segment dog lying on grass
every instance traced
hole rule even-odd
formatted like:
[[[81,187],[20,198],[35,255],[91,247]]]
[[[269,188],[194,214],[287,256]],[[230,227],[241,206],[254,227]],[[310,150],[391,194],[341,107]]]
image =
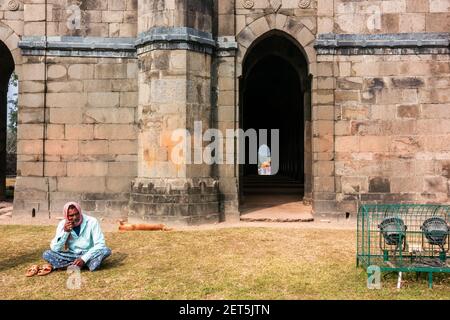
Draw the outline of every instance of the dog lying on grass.
[[[119,231],[170,231],[174,229],[167,228],[164,224],[131,224],[127,223],[122,220],[119,220]]]

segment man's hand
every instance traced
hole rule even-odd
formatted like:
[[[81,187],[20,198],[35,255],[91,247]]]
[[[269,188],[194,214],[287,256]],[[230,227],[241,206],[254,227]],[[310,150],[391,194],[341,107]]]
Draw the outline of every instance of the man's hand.
[[[73,228],[73,226],[72,222],[67,221],[64,226],[64,231],[67,232],[71,232]]]
[[[85,263],[81,258],[78,258],[71,264],[77,266],[80,268],[82,268],[83,267]]]

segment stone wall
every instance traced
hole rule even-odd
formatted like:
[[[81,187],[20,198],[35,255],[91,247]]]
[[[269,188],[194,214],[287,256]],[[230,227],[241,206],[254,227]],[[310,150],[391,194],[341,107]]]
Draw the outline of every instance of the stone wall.
[[[196,29],[200,31],[211,31],[212,26],[213,6],[211,1],[195,0],[169,0],[163,1],[157,0],[139,1],[139,32],[144,32],[156,27],[184,27]]]
[[[103,37],[135,37],[137,29],[137,0],[85,0],[81,1],[73,0],[47,0],[47,13],[45,9],[45,0],[24,0],[24,34],[28,36],[39,36],[44,35],[46,31],[48,36],[80,36]],[[79,18],[79,24],[75,21]]]
[[[449,201],[450,135],[450,117],[448,105],[450,101],[450,57],[446,55],[430,55],[424,54],[419,56],[407,55],[390,55],[338,57],[336,68],[335,114],[336,118],[336,168],[338,200],[359,200],[363,202],[415,202],[420,203]]]
[[[358,1],[318,1],[318,34],[349,34],[345,37],[332,36],[339,40],[323,52],[319,41],[318,72],[322,74],[317,83],[321,93],[317,98],[322,110],[316,109],[328,119],[334,121],[334,129],[330,120],[327,128],[334,132],[335,139],[334,152],[335,156],[334,169],[335,180],[328,183],[329,189],[335,188],[338,212],[356,212],[359,203],[374,202],[383,203],[413,202],[420,203],[449,201],[447,165],[449,133],[446,112],[449,66],[448,35],[436,32],[448,32],[450,1],[446,0]],[[322,134],[326,129],[322,127],[317,133]],[[321,171],[331,169],[324,166]],[[390,34],[377,37],[376,34]],[[322,185],[317,187],[328,188]]]
[[[23,34],[24,29],[23,20],[24,14],[23,5],[18,1],[11,1],[11,5],[7,5],[10,3],[7,1],[3,1],[0,5],[0,41],[6,44],[10,51],[14,59],[16,66],[16,73],[20,72],[21,57],[21,53],[18,47],[18,43],[20,38]]]
[[[335,1],[320,1],[320,7],[324,16],[319,19],[319,25],[323,28],[319,32],[350,33],[354,34],[363,33],[389,33],[412,32],[448,32],[450,25],[450,1],[446,0],[376,0],[369,1],[346,0],[339,0]]]
[[[127,205],[131,180],[137,175],[137,148],[136,110],[137,104],[137,65],[136,60],[103,58],[93,58],[47,57],[47,93],[44,95],[44,86],[45,68],[41,57],[25,57],[24,72],[20,84],[18,143],[18,177],[15,204],[17,212],[28,210],[30,201],[40,203],[38,207],[44,209],[49,203],[51,212],[59,212],[64,202],[71,199],[79,200],[86,210],[99,214],[118,215],[123,214],[123,206]],[[30,191],[31,186],[30,182],[41,176],[47,177],[50,193],[45,196]]]
[[[306,123],[305,150],[310,151],[305,170],[315,213],[355,212],[360,202],[449,202],[449,196],[449,85],[449,28],[450,0],[310,0],[247,0],[225,1],[183,0],[89,0],[81,2],[81,28],[70,28],[67,24],[74,16],[65,10],[75,1],[49,0],[47,12],[44,0],[25,0],[16,7],[8,8],[9,1],[0,5],[0,39],[12,52],[20,82],[18,164],[19,177],[16,188],[16,212],[30,212],[33,207],[44,213],[50,210],[59,213],[63,202],[70,199],[80,200],[85,208],[98,214],[126,215],[131,192],[131,215],[141,218],[192,223],[222,219],[231,220],[239,218],[239,167],[235,164],[176,166],[169,159],[173,145],[168,134],[175,128],[185,128],[192,131],[194,121],[203,121],[203,130],[214,127],[223,131],[240,127],[239,81],[246,56],[259,40],[277,30],[300,48],[308,64],[305,71],[310,81],[305,97],[311,107],[311,123]],[[224,148],[237,159],[238,142],[223,140]],[[22,36],[22,50],[17,47]]]
[[[202,134],[211,127],[211,100],[212,54],[215,43],[212,37],[212,21],[213,5],[210,1],[188,0],[175,1],[144,1],[139,4],[139,42],[137,46],[137,52],[139,64],[139,107],[138,116],[140,121],[138,145],[138,177],[134,180],[130,202],[130,217],[147,220],[176,222],[187,224],[206,222],[215,222],[219,221],[218,185],[213,176],[212,166],[197,160],[194,154],[202,154],[205,144],[202,140]],[[182,153],[177,151],[182,142],[174,140],[173,134],[179,128],[190,135],[177,138],[186,138],[187,147]],[[197,137],[195,128],[200,123],[202,128]],[[174,156],[176,151],[181,161],[175,161]],[[200,144],[195,144],[195,139],[200,139]]]

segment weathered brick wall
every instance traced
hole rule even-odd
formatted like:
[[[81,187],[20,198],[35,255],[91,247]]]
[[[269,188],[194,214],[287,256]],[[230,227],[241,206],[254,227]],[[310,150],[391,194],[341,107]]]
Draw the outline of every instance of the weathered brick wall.
[[[13,5],[8,6],[9,1],[4,1],[0,3],[0,39],[10,50],[16,64],[16,68],[21,62],[21,55],[20,50],[17,45],[20,39],[23,34],[23,15],[24,17],[23,5],[19,1],[11,2]],[[17,69],[16,72],[20,72]]]
[[[147,31],[151,28],[158,27],[184,27],[193,28],[202,31],[210,31],[212,27],[212,6],[210,1],[196,0],[169,0],[163,1],[157,0],[139,1],[139,15],[139,32],[143,32]]]
[[[167,159],[172,146],[168,141],[169,131],[177,127],[192,129],[193,120],[203,120],[205,131],[209,124],[222,130],[239,127],[239,81],[246,52],[266,33],[278,29],[300,46],[308,62],[308,71],[312,76],[311,95],[312,123],[306,123],[309,139],[305,148],[311,151],[311,164],[304,167],[313,191],[314,209],[318,213],[354,212],[358,201],[448,202],[449,154],[448,92],[449,58],[443,47],[434,54],[427,52],[379,51],[372,55],[360,50],[317,54],[314,44],[319,34],[365,34],[398,33],[449,32],[450,0],[376,0],[368,1],[346,0],[256,0],[216,1],[214,5],[205,0],[89,0],[81,1],[81,28],[72,30],[67,24],[73,13],[65,11],[72,1],[49,0],[47,13],[44,0],[26,0],[14,10],[0,5],[0,38],[10,49],[18,67],[24,59],[23,72],[18,68],[20,82],[18,164],[21,177],[17,180],[16,211],[27,211],[36,206],[44,212],[49,204],[58,213],[63,202],[70,199],[80,200],[87,209],[98,213],[124,214],[130,191],[136,194],[134,201],[147,205],[154,194],[167,209],[179,190],[169,189],[182,182],[186,197],[195,204],[216,206],[214,178],[219,178],[221,212],[228,218],[238,217],[238,166],[232,165],[177,167]],[[74,51],[55,49],[45,62],[42,51],[31,52],[34,56],[23,57],[17,47],[20,36],[78,36]],[[155,27],[160,40],[142,37],[135,56],[133,40],[119,39],[81,53],[77,51],[85,37],[134,37]],[[200,42],[190,42],[163,40],[166,31],[172,36],[202,38]],[[218,37],[216,52],[208,42],[210,34]],[[115,44],[132,47],[127,49],[107,52]],[[155,194],[143,192],[154,182]],[[144,130],[138,144],[138,122]],[[139,178],[156,180],[141,186]],[[206,192],[204,198],[191,196],[198,192]],[[142,72],[138,78],[138,59]],[[148,208],[144,206],[140,212],[145,215]],[[115,53],[131,58],[116,58]],[[44,96],[45,76],[48,90]],[[135,190],[130,188],[131,181],[135,182]],[[85,57],[63,57],[68,55],[80,55]],[[208,178],[199,182],[198,177]],[[99,54],[105,58],[92,57]]]
[[[27,205],[36,193],[29,192],[31,177],[45,176],[50,179],[50,204],[52,212],[59,212],[64,202],[73,199],[80,201],[86,210],[103,214],[116,215],[123,214],[123,206],[127,205],[131,180],[136,176],[137,148],[136,110],[137,104],[137,61],[132,59],[47,57],[47,94],[44,96],[44,66],[40,57],[26,57],[25,72],[21,78],[18,138],[18,170],[19,180],[15,203],[18,211],[28,209]],[[44,110],[44,97],[47,102]],[[42,139],[45,133],[45,145]]]
[[[319,20],[319,25],[325,27],[329,32],[340,33],[390,33],[413,32],[448,32],[450,25],[450,0],[373,0],[369,1],[349,0],[337,0],[335,1],[320,1],[323,14],[330,16],[328,18],[324,17]]]
[[[450,193],[450,115],[448,105],[450,101],[450,57],[446,55],[411,55],[343,56],[337,57],[336,71],[335,109],[336,125],[335,129],[336,141],[335,149],[337,196],[337,200],[360,200],[364,202],[448,202]]]
[[[24,0],[24,7],[25,18],[24,27],[24,34],[28,36],[43,36],[46,28],[48,36],[80,36],[103,37],[135,37],[137,29],[137,0],[85,0],[81,1],[71,0],[47,0],[47,12],[45,12],[45,0]],[[73,21],[77,15],[76,10],[78,6],[80,9],[80,28],[72,28],[70,21]]]

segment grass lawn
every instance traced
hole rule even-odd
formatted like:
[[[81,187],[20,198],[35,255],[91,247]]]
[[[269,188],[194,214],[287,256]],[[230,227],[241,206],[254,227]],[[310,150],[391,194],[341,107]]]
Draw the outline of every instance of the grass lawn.
[[[363,269],[355,267],[355,232],[344,230],[292,229],[286,228],[240,228],[197,231],[106,233],[107,243],[113,251],[113,255],[105,261],[104,267],[96,272],[82,271],[82,290],[70,290],[65,286],[69,275],[64,271],[53,272],[49,276],[26,278],[23,273],[31,263],[42,263],[41,254],[46,249],[54,233],[54,227],[18,226],[0,226],[0,299],[70,299],[74,298],[89,299],[450,299],[450,275],[435,275],[435,285],[433,290],[428,289],[425,274],[416,282],[414,273],[403,278],[405,282],[400,292],[396,288],[397,274],[389,274],[383,280],[381,290],[368,290],[366,286],[366,275]]]

